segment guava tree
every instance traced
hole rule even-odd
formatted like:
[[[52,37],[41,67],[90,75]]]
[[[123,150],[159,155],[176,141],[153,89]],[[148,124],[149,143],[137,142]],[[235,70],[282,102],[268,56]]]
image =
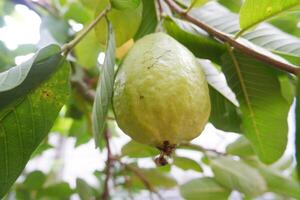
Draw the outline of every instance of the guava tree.
[[[0,36],[0,198],[8,199],[77,199],[190,199],[194,200],[251,199],[300,199],[300,83],[299,79],[300,67],[300,34],[299,30],[300,4],[299,0],[136,0],[0,0],[0,27],[5,27],[6,16],[17,16],[16,4],[23,4],[41,17],[41,41],[37,44],[20,45],[14,50],[8,49]],[[96,170],[94,174],[98,181],[96,186],[78,177],[75,187],[62,180],[55,165],[49,173],[25,170],[26,164],[52,148],[49,139],[54,132],[59,134],[60,139],[75,138],[77,147],[93,140],[97,149],[106,153],[105,168]],[[224,132],[235,133],[239,137],[223,151],[204,147],[190,140],[198,137],[207,123]],[[199,175],[193,179],[178,183],[176,175],[169,173],[174,167],[183,171],[192,170]],[[115,151],[112,141],[124,132],[133,139],[125,144],[120,152]],[[287,157],[284,153],[287,147],[289,129],[295,129],[294,155]],[[15,58],[30,53],[34,56],[19,65],[15,65]],[[183,150],[190,153],[200,155],[201,160],[179,154]],[[288,113],[295,113],[296,117],[288,124]],[[149,162],[157,167],[142,167],[142,162]],[[173,194],[172,198],[166,194],[169,190]]]

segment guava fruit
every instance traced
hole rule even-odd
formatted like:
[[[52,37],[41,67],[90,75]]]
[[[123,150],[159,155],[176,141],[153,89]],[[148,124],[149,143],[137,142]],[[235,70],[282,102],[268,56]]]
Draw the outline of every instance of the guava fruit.
[[[138,142],[156,147],[168,154],[178,143],[189,141],[196,137],[201,133],[209,118],[211,107],[208,87],[206,79],[201,67],[192,53],[186,48],[174,39],[166,34],[162,33],[155,33],[148,35],[137,41],[129,51],[118,71],[115,80],[114,87],[113,106],[116,119],[119,127],[129,136]]]
[[[121,10],[119,10],[115,8],[112,8],[107,15],[108,18],[111,22],[114,29],[115,34],[116,46],[119,47],[133,37],[137,31],[140,25],[142,18],[142,11],[143,9],[142,0],[137,8]],[[99,22],[98,22],[95,28],[95,31],[100,44],[104,45],[106,44],[107,34],[107,23],[105,19],[103,19]],[[103,11],[108,4],[109,4],[109,0],[101,0],[97,6],[96,11],[96,15],[97,15],[102,11]]]

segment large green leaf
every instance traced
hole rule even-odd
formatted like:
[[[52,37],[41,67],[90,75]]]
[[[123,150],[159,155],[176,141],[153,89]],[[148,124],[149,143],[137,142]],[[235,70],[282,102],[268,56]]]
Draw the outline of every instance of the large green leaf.
[[[195,179],[188,182],[181,186],[180,187],[180,191],[182,196],[187,200],[199,200],[197,199],[206,200],[227,200],[231,192],[230,190],[224,187],[218,183],[212,178],[206,177],[203,178]]]
[[[215,178],[220,184],[232,189],[237,190],[247,195],[252,197],[260,195],[266,191],[266,182],[255,168],[253,168],[242,162],[237,161],[233,160],[228,157],[221,157],[223,158],[218,158],[211,161],[211,166],[213,171],[215,175]]]
[[[281,93],[281,88],[276,71],[269,65],[253,59],[241,53],[229,50],[231,51],[222,57],[224,63],[223,66],[223,70],[229,85],[236,94],[239,101],[242,114],[243,131],[245,135],[250,141],[255,151],[261,160],[266,163],[272,163],[281,157],[285,149],[287,142],[287,135],[288,131],[287,118],[290,105],[286,100]]]
[[[299,181],[300,179],[300,74],[298,77],[297,91],[296,106],[296,118],[295,122],[296,124],[296,132],[295,137],[296,137],[295,141],[296,145],[295,143],[296,150],[295,150],[297,165],[297,170]]]
[[[68,98],[69,92],[69,83],[68,79],[69,75],[69,64],[65,61],[60,63],[59,68],[48,80],[44,82],[37,88],[26,95],[13,102],[0,112],[0,194],[1,198],[8,190],[23,170],[31,155],[43,139],[48,133],[52,126],[60,110]],[[45,68],[48,66],[40,66]]]
[[[104,62],[98,84],[96,92],[96,96],[94,102],[92,114],[93,127],[93,131],[95,142],[97,147],[100,143],[101,137],[105,127],[106,118],[108,111],[109,106],[111,102],[113,91],[114,78],[115,56],[115,39],[114,32],[112,26],[110,22],[108,22],[108,39]]]
[[[250,29],[260,23],[286,11],[300,5],[300,1],[298,0],[275,0],[277,1],[271,0],[246,0],[242,6],[240,12],[240,25],[242,29],[241,31],[243,32]]]
[[[134,37],[134,39],[138,39],[142,37],[147,34],[154,32],[158,22],[157,21],[156,10],[155,5],[155,1],[153,0],[142,0],[143,6],[142,20],[138,30]]]

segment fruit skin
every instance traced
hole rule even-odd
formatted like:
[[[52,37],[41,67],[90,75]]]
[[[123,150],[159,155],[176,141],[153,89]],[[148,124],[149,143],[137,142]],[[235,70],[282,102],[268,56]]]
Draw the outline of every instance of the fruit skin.
[[[111,9],[107,15],[109,20],[110,20],[114,29],[115,34],[116,46],[119,47],[130,39],[133,38],[139,27],[141,25],[143,6],[141,1],[139,5],[137,8],[132,9],[120,10],[113,8]],[[97,24],[95,28],[95,31],[98,39],[100,43],[104,46],[105,46],[107,37],[107,23],[105,19],[101,19]],[[97,16],[101,11],[103,11],[108,4],[109,4],[109,0],[101,0],[97,6],[96,13]]]
[[[194,56],[191,52],[173,38],[163,33],[155,33],[146,36],[136,42],[125,58],[116,76],[114,88],[113,105],[116,119],[119,126],[124,132],[138,142],[154,146],[159,148],[163,148],[166,141],[171,145],[190,140],[198,136],[202,131],[209,118],[210,110],[210,102],[208,86],[204,74]]]

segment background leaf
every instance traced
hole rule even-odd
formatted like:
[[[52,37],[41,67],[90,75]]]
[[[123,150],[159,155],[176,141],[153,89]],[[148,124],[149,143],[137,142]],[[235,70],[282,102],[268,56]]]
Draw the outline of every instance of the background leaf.
[[[55,200],[68,199],[73,193],[74,192],[71,188],[68,183],[64,182],[60,182],[62,183],[53,184],[46,187],[42,189],[38,190],[37,196],[38,198],[45,197],[49,197],[50,199]]]
[[[199,200],[197,199],[206,200],[210,200],[214,199],[217,200],[227,200],[231,192],[229,189],[225,188],[218,183],[212,178],[206,177],[203,178],[195,179],[188,182],[181,186],[180,187],[180,191],[182,196],[187,200]]]
[[[98,84],[96,92],[96,96],[94,102],[92,114],[93,130],[95,141],[97,147],[100,143],[101,137],[104,130],[107,115],[109,106],[111,102],[113,91],[114,77],[115,55],[115,39],[114,32],[112,26],[110,22],[108,22],[109,30],[108,39],[104,62]]]
[[[32,172],[26,176],[26,178],[23,184],[24,184],[24,185],[27,189],[36,190],[42,188],[44,183],[45,183],[46,179],[46,175],[41,171],[34,171]]]
[[[260,172],[266,181],[268,188],[268,190],[274,192],[288,196],[292,197],[296,199],[300,199],[300,184],[296,181],[288,178],[284,176],[278,171],[273,170],[263,165],[261,165],[258,167]]]
[[[288,130],[287,123],[287,117],[290,105],[288,103],[281,94],[281,89],[276,72],[268,65],[237,52],[232,52],[223,56],[223,70],[229,85],[236,94],[239,101],[242,114],[243,131],[245,135],[250,141],[255,151],[261,160],[266,163],[272,163],[281,157],[286,147]]]
[[[184,170],[191,170],[189,169],[199,172],[203,172],[203,170],[199,163],[198,163],[194,160],[189,158],[177,156],[173,156],[173,164],[178,167]]]
[[[142,20],[138,30],[134,37],[135,41],[136,40],[142,37],[147,34],[152,33],[154,32],[158,22],[157,21],[156,11],[155,4],[154,0],[142,0],[143,5]]]
[[[78,178],[76,180],[76,186],[78,194],[79,195],[81,200],[89,200],[93,199],[94,196],[93,191],[91,187],[85,180]]]
[[[243,32],[260,23],[268,19],[285,11],[293,8],[300,5],[300,2],[297,0],[275,0],[277,1],[269,0],[246,0],[242,6],[240,12],[240,25],[242,29]]]
[[[176,180],[170,176],[163,172],[159,171],[159,168],[155,169],[151,168],[149,169],[139,168],[135,166],[132,165],[132,167],[134,167],[151,185],[155,187],[166,188],[171,188],[176,186],[177,184]],[[136,188],[143,188],[145,187],[142,181],[136,175],[132,175],[130,181],[130,183],[131,187]]]
[[[134,9],[138,7],[141,2],[141,0],[112,0],[111,3],[114,8],[122,10],[130,9]]]
[[[252,197],[258,196],[266,191],[266,182],[262,177],[257,170],[241,162],[233,160],[228,157],[221,157],[223,158],[218,158],[211,161],[211,166],[213,171],[215,175],[215,178],[220,184],[225,186],[234,190],[235,189],[243,193]]]
[[[157,155],[161,152],[157,149],[137,142],[136,142],[133,140],[132,140],[123,146],[121,151],[123,156],[128,156],[134,158],[152,157]]]
[[[240,136],[239,138],[232,143],[227,146],[226,148],[226,152],[230,154],[239,156],[243,157],[246,156],[250,156],[255,155],[255,154],[250,142],[249,141],[245,136]]]
[[[69,92],[69,83],[68,79],[69,75],[69,64],[65,61],[59,65],[59,70],[52,75],[48,80],[42,83],[39,87],[17,101],[12,103],[6,108],[0,112],[0,178],[0,197],[2,197],[8,190],[23,170],[31,155],[48,133],[52,126],[60,110],[68,98]]]

